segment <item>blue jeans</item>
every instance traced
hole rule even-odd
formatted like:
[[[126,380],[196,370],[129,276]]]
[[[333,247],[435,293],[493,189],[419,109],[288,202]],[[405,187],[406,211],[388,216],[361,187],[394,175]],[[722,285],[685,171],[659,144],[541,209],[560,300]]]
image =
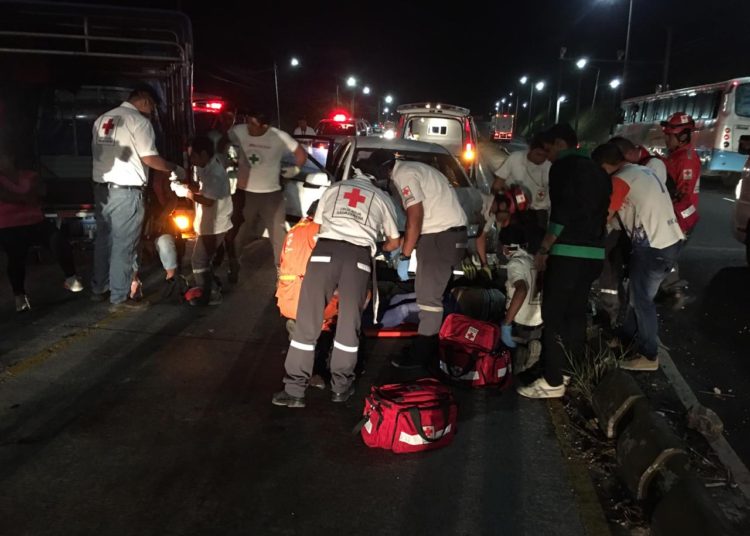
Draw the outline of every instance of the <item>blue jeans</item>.
[[[104,185],[94,184],[95,212],[97,227],[95,243],[94,266],[94,273],[91,290],[98,295],[110,290],[110,302],[114,304],[124,302],[130,292],[136,253],[142,231],[145,211],[142,191],[133,189],[112,189]]]
[[[682,241],[663,249],[659,249],[647,247],[634,247],[631,254],[629,266],[629,304],[623,325],[620,332],[620,338],[626,344],[634,344],[640,354],[650,359],[656,359],[658,352],[658,320],[654,298],[663,280],[676,264],[682,244]]]

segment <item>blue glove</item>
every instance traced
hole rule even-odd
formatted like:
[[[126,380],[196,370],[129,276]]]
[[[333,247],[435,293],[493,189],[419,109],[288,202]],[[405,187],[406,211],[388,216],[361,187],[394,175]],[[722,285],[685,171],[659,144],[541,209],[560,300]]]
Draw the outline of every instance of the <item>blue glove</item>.
[[[509,348],[516,348],[517,344],[512,338],[512,325],[502,323],[501,328],[501,339],[504,345]]]
[[[397,273],[401,281],[406,281],[409,279],[408,270],[410,260],[406,259],[402,259],[404,260],[399,261],[397,267]]]

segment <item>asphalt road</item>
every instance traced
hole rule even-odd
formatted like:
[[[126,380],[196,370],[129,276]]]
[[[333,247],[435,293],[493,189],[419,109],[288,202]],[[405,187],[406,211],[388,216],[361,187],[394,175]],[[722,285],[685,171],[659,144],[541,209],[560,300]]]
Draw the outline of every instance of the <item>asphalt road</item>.
[[[697,300],[681,311],[675,312],[665,308],[661,310],[662,329],[661,336],[678,368],[702,403],[715,410],[724,421],[727,439],[746,465],[750,466],[750,329],[750,272],[745,261],[744,246],[736,241],[731,234],[730,217],[732,212],[734,192],[713,182],[703,181],[700,203],[701,219],[696,230],[680,258],[680,275],[690,283],[690,291]],[[719,389],[726,397],[713,396],[714,388]]]
[[[358,382],[356,397],[344,405],[332,405],[329,392],[311,392],[306,410],[291,410],[270,405],[271,394],[280,389],[287,338],[273,298],[275,276],[269,243],[260,240],[245,250],[241,283],[225,295],[223,305],[199,310],[175,303],[162,303],[134,316],[110,315],[105,304],[91,304],[85,295],[69,295],[58,287],[59,273],[50,263],[32,267],[29,290],[35,310],[29,315],[13,315],[5,281],[0,292],[0,369],[5,368],[0,385],[0,535],[84,534],[281,534],[438,534],[581,535],[583,530],[567,471],[545,402],[519,400],[514,393],[459,391],[459,433],[451,447],[429,453],[403,456],[367,448],[351,430],[362,414],[362,400],[372,383],[399,380],[387,359],[404,343],[385,339],[368,343],[367,373]]]

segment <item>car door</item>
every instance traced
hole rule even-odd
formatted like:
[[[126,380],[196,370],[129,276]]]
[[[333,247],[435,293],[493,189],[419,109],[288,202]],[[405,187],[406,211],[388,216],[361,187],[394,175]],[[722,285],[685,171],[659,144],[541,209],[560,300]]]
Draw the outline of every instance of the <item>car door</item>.
[[[295,221],[306,215],[308,209],[312,203],[320,198],[324,190],[332,181],[332,177],[326,166],[333,158],[331,148],[334,142],[331,138],[316,136],[294,136],[309,154],[306,162],[297,173],[282,180],[284,191],[286,207],[286,214],[288,219]],[[282,158],[282,170],[295,167],[293,155],[289,153]]]

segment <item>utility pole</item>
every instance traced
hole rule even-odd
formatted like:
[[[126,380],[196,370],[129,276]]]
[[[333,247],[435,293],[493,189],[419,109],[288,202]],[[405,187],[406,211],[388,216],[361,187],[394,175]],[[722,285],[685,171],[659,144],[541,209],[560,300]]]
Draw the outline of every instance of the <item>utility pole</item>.
[[[668,89],[668,84],[670,61],[672,40],[673,34],[673,27],[668,25],[667,30],[667,40],[666,44],[664,64],[662,80],[662,88],[664,91]]]
[[[621,96],[621,100],[625,95],[625,89],[627,81],[628,66],[630,46],[631,28],[633,8],[633,0],[629,0],[629,9],[626,40],[624,55],[623,68],[622,81],[620,86]]]

